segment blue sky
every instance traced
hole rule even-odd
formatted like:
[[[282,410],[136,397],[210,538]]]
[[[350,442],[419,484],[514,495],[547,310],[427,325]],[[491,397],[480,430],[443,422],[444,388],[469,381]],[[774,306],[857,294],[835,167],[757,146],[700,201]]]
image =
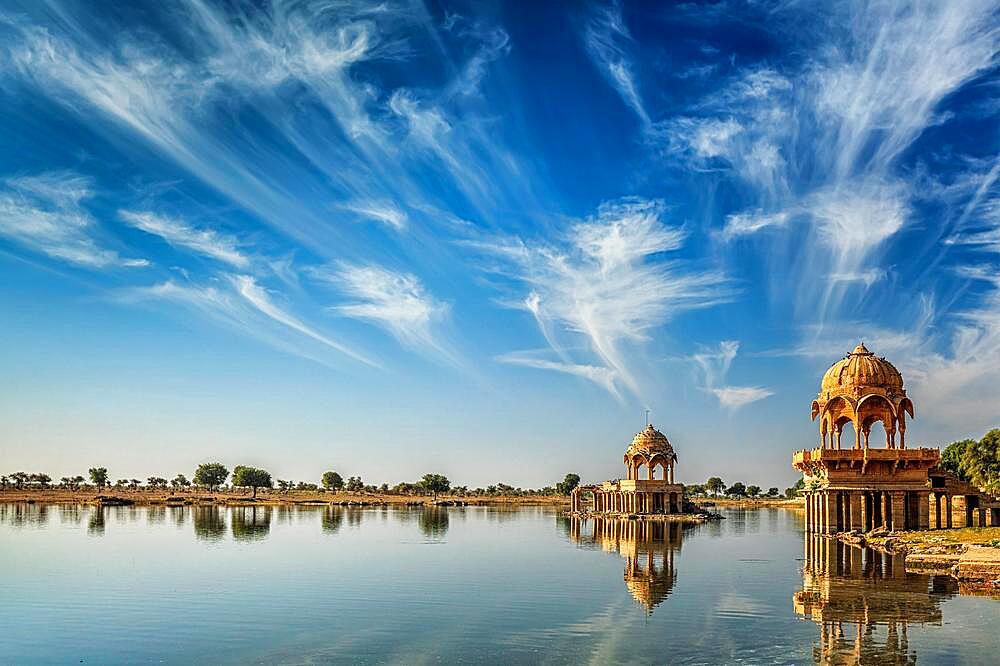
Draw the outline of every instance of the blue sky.
[[[278,478],[313,479],[330,467],[378,483],[411,479],[433,469],[465,484],[546,485],[571,470],[593,480],[621,475],[621,453],[648,410],[679,451],[679,479],[698,482],[711,474],[769,485],[791,482],[790,453],[819,439],[808,410],[823,371],[861,340],[900,367],[918,414],[907,439],[914,445],[942,445],[1000,424],[1000,132],[997,125],[999,7],[991,2],[442,3],[399,2],[111,3],[7,0],[0,11],[0,374],[0,457],[6,470],[47,471],[57,477],[104,463],[114,478],[188,472],[205,459],[267,466]]]

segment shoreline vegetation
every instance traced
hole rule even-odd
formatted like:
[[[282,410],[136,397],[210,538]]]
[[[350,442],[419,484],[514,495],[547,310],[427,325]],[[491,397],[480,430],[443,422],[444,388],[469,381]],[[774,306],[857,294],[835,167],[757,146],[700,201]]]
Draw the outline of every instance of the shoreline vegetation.
[[[412,495],[347,491],[304,490],[258,490],[256,498],[250,491],[236,490],[180,489],[158,489],[142,488],[131,490],[91,487],[76,489],[54,487],[45,489],[36,488],[0,490],[0,502],[17,502],[63,504],[135,505],[329,505],[360,506],[450,506],[503,505],[569,505],[569,497],[556,495],[492,495],[488,496]]]

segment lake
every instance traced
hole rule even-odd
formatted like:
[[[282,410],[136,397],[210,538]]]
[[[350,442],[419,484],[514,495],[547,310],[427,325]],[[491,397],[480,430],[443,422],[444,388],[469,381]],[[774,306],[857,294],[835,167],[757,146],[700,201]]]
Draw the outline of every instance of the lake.
[[[958,594],[957,584],[948,577],[904,573],[901,560],[803,534],[801,514],[784,509],[724,510],[725,520],[693,526],[629,521],[574,521],[544,507],[381,508],[307,507],[107,507],[0,504],[0,663],[399,663],[607,664],[850,663],[859,655],[864,663],[995,663],[1000,645],[1000,600]]]

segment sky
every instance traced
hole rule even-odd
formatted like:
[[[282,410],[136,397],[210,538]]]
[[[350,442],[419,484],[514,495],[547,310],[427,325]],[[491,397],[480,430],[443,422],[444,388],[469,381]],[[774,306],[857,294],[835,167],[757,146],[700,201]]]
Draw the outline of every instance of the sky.
[[[942,446],[1000,425],[1000,152],[1000,4],[986,1],[506,3],[330,0],[119,3],[3,0],[0,7],[0,456],[3,472],[44,471],[56,478],[107,465],[112,479],[187,473],[206,460],[266,467],[277,478],[314,481],[327,469],[391,484],[437,471],[470,488],[498,482],[540,488],[576,471],[588,482],[623,476],[622,453],[648,414],[678,451],[677,480],[702,483],[709,475],[782,488],[795,480],[790,454],[819,442],[808,412],[824,371],[861,341],[900,368],[917,413],[906,438],[910,446]]]

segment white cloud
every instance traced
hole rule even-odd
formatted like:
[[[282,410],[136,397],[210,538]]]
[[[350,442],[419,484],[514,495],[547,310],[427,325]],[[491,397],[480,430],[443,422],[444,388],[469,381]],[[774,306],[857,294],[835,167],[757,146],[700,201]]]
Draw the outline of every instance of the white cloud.
[[[676,261],[667,261],[657,255],[679,249],[685,236],[682,230],[662,224],[664,205],[658,201],[629,200],[601,205],[596,216],[571,226],[564,244],[555,245],[528,243],[518,239],[470,244],[501,258],[512,277],[529,288],[529,295],[517,303],[532,313],[553,350],[566,359],[566,348],[578,346],[561,343],[566,339],[582,339],[600,362],[572,364],[607,368],[636,397],[642,392],[629,358],[630,347],[646,340],[650,329],[689,309],[707,307],[727,300],[732,296],[725,277],[717,271],[691,269]]]
[[[787,212],[768,213],[759,210],[752,212],[734,214],[727,216],[725,226],[719,235],[724,240],[728,241],[738,237],[750,235],[767,228],[786,226],[790,216]]]
[[[344,294],[358,301],[336,306],[334,310],[349,317],[367,321],[386,330],[405,346],[424,352],[429,352],[455,360],[434,328],[448,316],[449,306],[433,297],[414,274],[397,273],[375,265],[354,265],[343,263],[331,274],[324,272],[317,274],[338,286]]]
[[[147,233],[159,236],[171,245],[191,250],[238,268],[247,268],[250,262],[247,256],[240,252],[236,239],[209,229],[196,229],[182,220],[148,212],[119,211],[120,217],[128,224]]]
[[[277,349],[330,366],[334,365],[328,357],[317,350],[330,349],[362,363],[378,367],[373,361],[308,325],[284,308],[276,304],[268,292],[258,284],[254,278],[246,275],[225,275],[217,284],[200,284],[180,283],[170,280],[152,286],[124,288],[117,292],[118,299],[124,302],[167,301],[189,308],[217,323],[259,340]],[[319,347],[310,347],[307,341],[318,343]]]
[[[93,185],[89,179],[71,172],[48,172],[43,174],[4,179],[0,192],[0,235],[31,250],[80,266],[95,269],[114,267],[140,267],[150,265],[146,259],[122,258],[118,252],[104,247],[95,238],[100,232],[98,223],[82,205],[82,201],[93,196]]]
[[[763,387],[755,387],[726,385],[726,378],[730,368],[737,355],[740,344],[736,341],[727,340],[720,342],[717,351],[706,351],[692,355],[691,359],[702,372],[704,383],[703,389],[715,396],[723,408],[734,411],[742,407],[773,395],[773,391]]]
[[[568,374],[585,379],[602,388],[620,401],[621,397],[617,384],[618,377],[615,371],[607,367],[579,364],[558,362],[533,357],[522,352],[516,352],[498,356],[497,360],[502,363],[558,372]]]
[[[346,204],[342,207],[348,210],[368,219],[387,225],[397,231],[403,231],[407,225],[407,214],[393,202],[384,200],[363,200]]]
[[[883,269],[874,268],[862,271],[843,273],[834,273],[829,276],[830,280],[836,282],[858,282],[863,283],[867,288],[876,282],[884,279],[887,275],[887,271]]]
[[[256,309],[271,319],[320,343],[365,364],[372,366],[378,366],[374,361],[310,327],[299,319],[276,304],[265,289],[260,286],[252,276],[238,275],[230,278],[238,294]]]
[[[806,207],[815,222],[817,232],[826,245],[835,251],[835,269],[839,272],[850,272],[863,263],[873,249],[877,247],[903,227],[908,216],[905,186],[900,183],[861,182],[857,183],[847,183],[842,186],[818,192],[809,202]]]
[[[624,23],[621,8],[616,2],[609,7],[596,10],[587,25],[584,37],[588,51],[595,62],[626,103],[637,115],[645,128],[650,127],[650,119],[640,95],[634,72],[634,65],[626,49],[626,45],[631,41],[631,37]]]
[[[768,397],[775,394],[771,391],[761,387],[749,387],[728,386],[721,388],[710,389],[710,392],[719,400],[720,406],[730,410],[735,410]]]

